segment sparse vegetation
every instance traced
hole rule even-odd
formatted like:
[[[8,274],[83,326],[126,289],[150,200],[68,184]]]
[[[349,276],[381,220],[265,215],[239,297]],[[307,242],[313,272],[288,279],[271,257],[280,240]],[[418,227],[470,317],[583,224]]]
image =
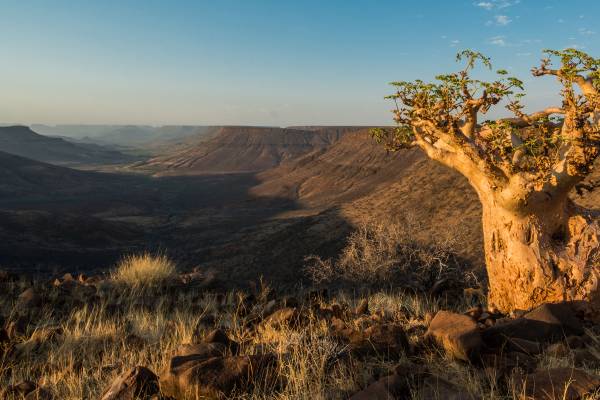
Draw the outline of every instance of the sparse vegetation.
[[[174,263],[164,254],[155,254],[144,252],[146,253],[129,255],[125,256],[118,264],[112,275],[114,281],[125,285],[133,289],[141,290],[158,286],[163,285],[174,278],[176,273],[176,268]]]
[[[417,356],[402,355],[400,359],[382,354],[360,359],[348,354],[348,347],[331,336],[331,323],[316,312],[308,313],[308,323],[297,326],[281,326],[261,325],[256,329],[249,328],[248,323],[254,314],[240,308],[237,299],[241,293],[205,294],[192,291],[172,296],[150,298],[122,291],[116,286],[98,293],[100,300],[79,307],[59,309],[63,294],[54,289],[49,293],[50,299],[37,313],[39,317],[32,321],[10,352],[6,352],[0,360],[0,388],[28,379],[50,389],[57,399],[74,400],[99,398],[110,382],[122,372],[137,365],[143,365],[160,374],[165,369],[174,350],[182,343],[193,343],[215,327],[225,329],[233,340],[241,344],[240,354],[272,353],[277,355],[279,380],[264,387],[260,377],[256,377],[256,386],[248,393],[239,393],[229,398],[248,399],[345,399],[377,378],[392,373],[399,364],[417,370],[425,367],[433,374],[454,383],[476,398],[495,399],[520,399],[518,389],[512,394],[501,388],[489,371],[449,358],[435,347],[419,352]],[[422,346],[423,335],[432,314],[448,305],[422,296],[389,292],[380,292],[367,296],[370,308],[388,323],[399,324],[408,332],[411,346]],[[340,291],[332,299],[318,303],[326,309],[336,304],[351,308],[362,300]],[[573,366],[574,362],[571,353],[560,356],[540,355],[540,365],[546,368],[552,366]],[[416,380],[412,399],[422,399],[424,389]],[[344,323],[351,327],[360,327],[350,314],[345,312]],[[0,306],[3,310],[10,309],[12,296],[4,296]],[[455,304],[455,310],[461,312],[468,310],[469,304]],[[597,345],[595,351],[600,350],[600,336],[589,331]],[[17,294],[23,286],[13,285],[8,293]],[[266,304],[257,302],[251,310],[262,310]],[[600,369],[586,367],[590,373],[600,374]],[[16,400],[22,397],[8,395],[7,400]],[[55,335],[49,335],[49,329],[59,329]]]
[[[347,285],[359,285],[375,287],[389,286],[400,287],[425,294],[442,289],[447,291],[451,288],[461,290],[465,287],[479,285],[476,275],[468,271],[467,265],[462,265],[456,254],[456,248],[460,238],[444,236],[436,237],[432,245],[425,246],[416,239],[418,233],[421,229],[418,222],[411,218],[405,218],[401,220],[383,221],[372,218],[361,220],[357,228],[348,236],[347,243],[336,260],[323,260],[317,256],[311,256],[306,259],[307,264],[306,273],[315,284],[331,284],[337,282],[342,282]]]
[[[250,370],[249,382],[227,394],[226,398],[250,400],[285,399],[346,399],[382,377],[397,376],[405,398],[419,399],[446,398],[452,393],[466,393],[473,398],[502,400],[523,398],[525,374],[535,365],[543,371],[558,367],[570,367],[597,376],[600,372],[600,333],[595,325],[588,326],[582,336],[572,336],[543,352],[516,351],[505,342],[498,351],[467,362],[455,358],[425,335],[434,315],[441,310],[453,310],[459,318],[465,312],[475,329],[484,330],[503,316],[489,316],[484,308],[445,288],[440,295],[387,288],[360,295],[343,289],[331,294],[298,290],[296,297],[279,295],[262,280],[250,292],[206,290],[196,273],[178,275],[166,257],[145,255],[128,258],[110,278],[96,277],[75,279],[68,275],[50,285],[12,279],[6,274],[1,288],[7,294],[0,299],[0,315],[5,315],[7,336],[0,347],[0,390],[27,380],[49,390],[56,399],[74,400],[99,398],[112,381],[135,366],[144,366],[164,378],[184,343],[202,343],[217,327],[233,344],[222,350],[224,358],[269,355],[275,362],[270,370]],[[407,225],[363,225],[351,238],[341,257],[340,267],[360,268],[361,259],[368,269],[350,272],[351,278],[366,277],[373,271],[385,279],[387,273],[380,272],[377,263],[403,268],[412,280],[422,273],[426,280],[449,272],[444,267],[453,256],[444,251],[425,255],[426,250],[413,247],[406,235]],[[197,390],[175,398],[184,400],[207,398]],[[128,287],[151,287],[161,282],[165,290],[152,293]],[[22,398],[17,393],[5,392],[3,399],[14,400]],[[600,399],[600,393],[591,393],[584,400]],[[162,382],[160,390],[169,390]],[[521,361],[513,362],[516,353]]]

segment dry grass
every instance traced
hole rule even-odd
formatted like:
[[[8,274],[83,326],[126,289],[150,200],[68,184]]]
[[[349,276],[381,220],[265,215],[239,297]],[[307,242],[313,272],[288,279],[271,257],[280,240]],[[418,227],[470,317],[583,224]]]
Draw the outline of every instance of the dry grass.
[[[404,355],[400,360],[379,356],[357,359],[346,352],[346,347],[331,336],[329,322],[310,311],[306,322],[295,328],[266,326],[255,330],[248,328],[249,315],[260,314],[268,301],[270,288],[261,281],[253,308],[245,311],[238,305],[242,292],[212,293],[193,286],[170,290],[167,284],[175,277],[175,266],[163,255],[144,254],[125,258],[107,281],[97,286],[96,294],[68,303],[61,288],[35,284],[47,299],[30,313],[28,330],[18,341],[14,352],[0,355],[0,388],[26,380],[31,380],[51,389],[56,399],[75,400],[98,398],[112,380],[124,371],[137,365],[143,365],[160,374],[168,363],[170,355],[177,346],[187,343],[215,328],[224,328],[239,345],[241,354],[273,353],[278,357],[277,382],[257,377],[252,391],[232,397],[247,400],[344,400],[377,378],[391,373],[399,363],[425,364],[429,372],[460,386],[474,398],[497,400],[522,399],[517,383],[499,384],[492,371],[449,359],[442,351],[430,348],[419,352],[417,360]],[[451,253],[443,246],[429,254],[412,243],[405,227],[393,225],[363,226],[354,236],[338,261],[330,265],[331,271],[312,270],[314,274],[323,273],[355,279],[369,279],[373,274],[380,280],[403,271],[408,277],[424,287],[439,279],[457,279]],[[389,322],[403,326],[413,346],[420,344],[432,315],[442,308],[462,312],[474,306],[461,297],[450,301],[417,291],[386,289],[359,295],[349,291],[337,291],[323,306],[338,304],[352,310],[367,295],[370,310]],[[17,295],[30,283],[17,282],[4,285],[6,294],[0,297],[0,314],[12,319]],[[538,356],[540,367],[573,366],[575,361],[569,356],[558,358],[543,354]],[[60,327],[60,334],[38,340],[49,327]],[[413,399],[424,399],[423,387],[416,385],[411,395]],[[359,329],[357,320],[349,314],[344,322]],[[598,345],[595,350],[600,356],[600,335],[588,332]],[[589,373],[600,374],[599,367],[586,367]],[[313,310],[307,302],[301,302],[305,310]],[[585,400],[600,399],[597,394]],[[304,299],[304,293],[297,293],[299,299]],[[129,290],[158,288],[162,290]]]
[[[141,289],[155,287],[165,284],[175,276],[176,272],[175,264],[164,254],[158,254],[154,255],[148,252],[142,254],[125,256],[119,263],[112,275],[113,280],[134,289]]]
[[[457,238],[439,237],[432,245],[424,246],[415,239],[422,228],[413,219],[407,219],[392,221],[382,221],[371,219],[362,221],[348,239],[347,244],[337,259],[323,260],[313,255],[306,259],[307,263],[306,273],[314,284],[328,284],[342,281],[349,284],[359,283],[363,285],[377,286],[386,285],[402,286],[421,292],[427,292],[432,288],[440,284],[460,286],[479,285],[474,275],[465,272],[464,267],[456,255]]]
[[[252,332],[244,328],[246,320],[237,307],[237,293],[229,293],[223,301],[216,295],[192,291],[171,296],[145,296],[108,285],[99,293],[100,301],[74,308],[66,314],[57,313],[59,297],[54,293],[21,341],[31,344],[32,338],[46,326],[62,327],[61,335],[33,346],[23,346],[18,355],[0,360],[0,387],[26,380],[37,382],[52,389],[57,398],[66,400],[95,399],[121,371],[143,364],[159,374],[167,364],[169,355],[179,344],[191,342],[195,332],[200,335],[216,327],[226,328],[234,340],[240,342],[242,355],[274,351],[279,359],[278,373],[285,384],[280,386],[266,385],[260,379],[251,393],[239,394],[238,399],[344,399],[370,382],[374,376],[382,376],[391,372],[398,361],[377,357],[361,360],[352,358],[338,359],[344,348],[328,334],[329,327],[326,321],[312,316],[308,323],[294,329],[286,327],[278,329],[267,327]],[[410,342],[417,343],[422,336],[431,314],[449,305],[420,296],[388,292],[378,292],[369,296],[370,308],[385,315],[389,320],[403,325],[409,333]],[[448,359],[440,352],[432,351],[421,355],[420,361],[436,374],[464,387],[473,395],[488,399],[518,399],[520,394],[501,393],[494,379],[482,369]],[[341,291],[330,302],[353,307],[361,300]],[[558,360],[541,355],[542,365],[574,365],[568,357]],[[0,305],[3,312],[13,305],[4,297]],[[216,317],[209,324],[202,324],[204,316]],[[413,394],[414,399],[423,398],[417,389]],[[463,311],[470,306],[464,303],[456,311]],[[15,295],[21,288],[14,288]],[[598,369],[590,372],[600,373]]]

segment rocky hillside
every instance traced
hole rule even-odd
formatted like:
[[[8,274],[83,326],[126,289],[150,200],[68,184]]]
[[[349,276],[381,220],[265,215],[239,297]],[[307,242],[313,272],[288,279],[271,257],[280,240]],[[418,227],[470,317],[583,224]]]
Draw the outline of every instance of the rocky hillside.
[[[306,130],[282,128],[256,127],[223,127],[210,140],[179,148],[168,154],[154,158],[146,162],[137,164],[135,168],[155,171],[160,175],[173,174],[187,174],[249,172],[266,170],[313,151],[327,148],[348,131],[342,128],[325,128],[313,130]]]
[[[0,151],[28,158],[34,160],[54,164],[65,165],[84,164],[88,165],[95,164],[104,164],[130,162],[131,158],[117,151],[90,144],[76,143],[72,143],[63,139],[44,136],[36,133],[29,128],[24,126],[12,126],[8,127],[0,127]]]
[[[469,288],[432,297],[421,293],[380,291],[349,296],[342,291],[312,290],[278,292],[256,280],[249,290],[226,291],[211,276],[198,272],[161,275],[160,280],[136,263],[137,280],[130,280],[119,266],[112,275],[77,276],[66,274],[51,281],[31,281],[25,277],[0,270],[0,398],[8,400],[35,399],[58,400],[100,399],[105,400],[152,400],[223,399],[265,400],[290,399],[375,400],[436,399],[512,400],[597,399],[600,392],[600,329],[582,311],[580,303],[545,304],[510,317],[474,304]]]
[[[67,194],[85,193],[92,184],[100,185],[108,181],[104,175],[91,172],[81,171],[45,163],[0,151],[0,201],[5,201],[9,199],[15,199],[19,196],[25,196],[30,195],[48,197],[59,194]],[[25,200],[21,197],[21,201]]]
[[[409,220],[417,223],[420,227],[415,234],[426,246],[443,237],[460,242],[459,254],[476,267],[482,267],[484,263],[481,229],[481,208],[476,195],[464,177],[452,170],[427,158],[421,151],[416,149],[390,153],[373,141],[366,128],[346,135],[329,148],[316,150],[291,162],[259,174],[258,179],[261,183],[251,190],[251,194],[260,197],[286,198],[297,203],[299,208],[312,209],[319,213],[320,225],[326,224],[321,230],[335,229],[341,219],[348,226],[355,226],[365,220]],[[573,199],[580,205],[594,209],[600,208],[598,198],[600,190],[592,190],[600,181],[600,168],[582,185],[572,192]],[[304,236],[309,237],[314,228],[309,228]]]

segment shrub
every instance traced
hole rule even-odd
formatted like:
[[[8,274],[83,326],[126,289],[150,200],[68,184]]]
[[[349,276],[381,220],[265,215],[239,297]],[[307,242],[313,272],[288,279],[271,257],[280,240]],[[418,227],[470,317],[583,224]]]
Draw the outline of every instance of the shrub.
[[[336,260],[323,260],[316,256],[311,256],[306,259],[306,271],[310,279],[316,284],[333,282],[338,280],[366,285],[382,285],[393,284],[412,288],[418,291],[428,292],[440,285],[463,286],[473,278],[466,273],[456,253],[457,238],[436,238],[432,244],[425,245],[417,240],[420,226],[410,219],[384,222],[370,219],[362,221],[348,239],[346,246]]]
[[[154,255],[147,252],[142,254],[125,256],[119,263],[112,276],[115,281],[126,285],[135,289],[140,289],[159,286],[165,283],[174,277],[176,270],[175,264],[164,254],[160,254]]]

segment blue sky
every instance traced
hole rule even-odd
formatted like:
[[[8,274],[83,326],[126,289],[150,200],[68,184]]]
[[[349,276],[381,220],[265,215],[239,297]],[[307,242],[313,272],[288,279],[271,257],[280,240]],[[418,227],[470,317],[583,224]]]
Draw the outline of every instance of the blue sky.
[[[390,123],[389,104],[382,99],[391,90],[387,83],[394,80],[430,79],[437,74],[457,69],[453,56],[459,49],[472,48],[491,56],[495,67],[505,68],[524,80],[530,90],[526,101],[531,109],[555,103],[557,87],[550,78],[529,78],[529,69],[539,60],[542,48],[579,47],[600,58],[600,0],[376,1],[372,0],[318,1],[257,0],[179,1],[26,1],[0,0],[0,121],[19,123],[183,124],[252,124],[257,125],[354,124],[366,125]]]

